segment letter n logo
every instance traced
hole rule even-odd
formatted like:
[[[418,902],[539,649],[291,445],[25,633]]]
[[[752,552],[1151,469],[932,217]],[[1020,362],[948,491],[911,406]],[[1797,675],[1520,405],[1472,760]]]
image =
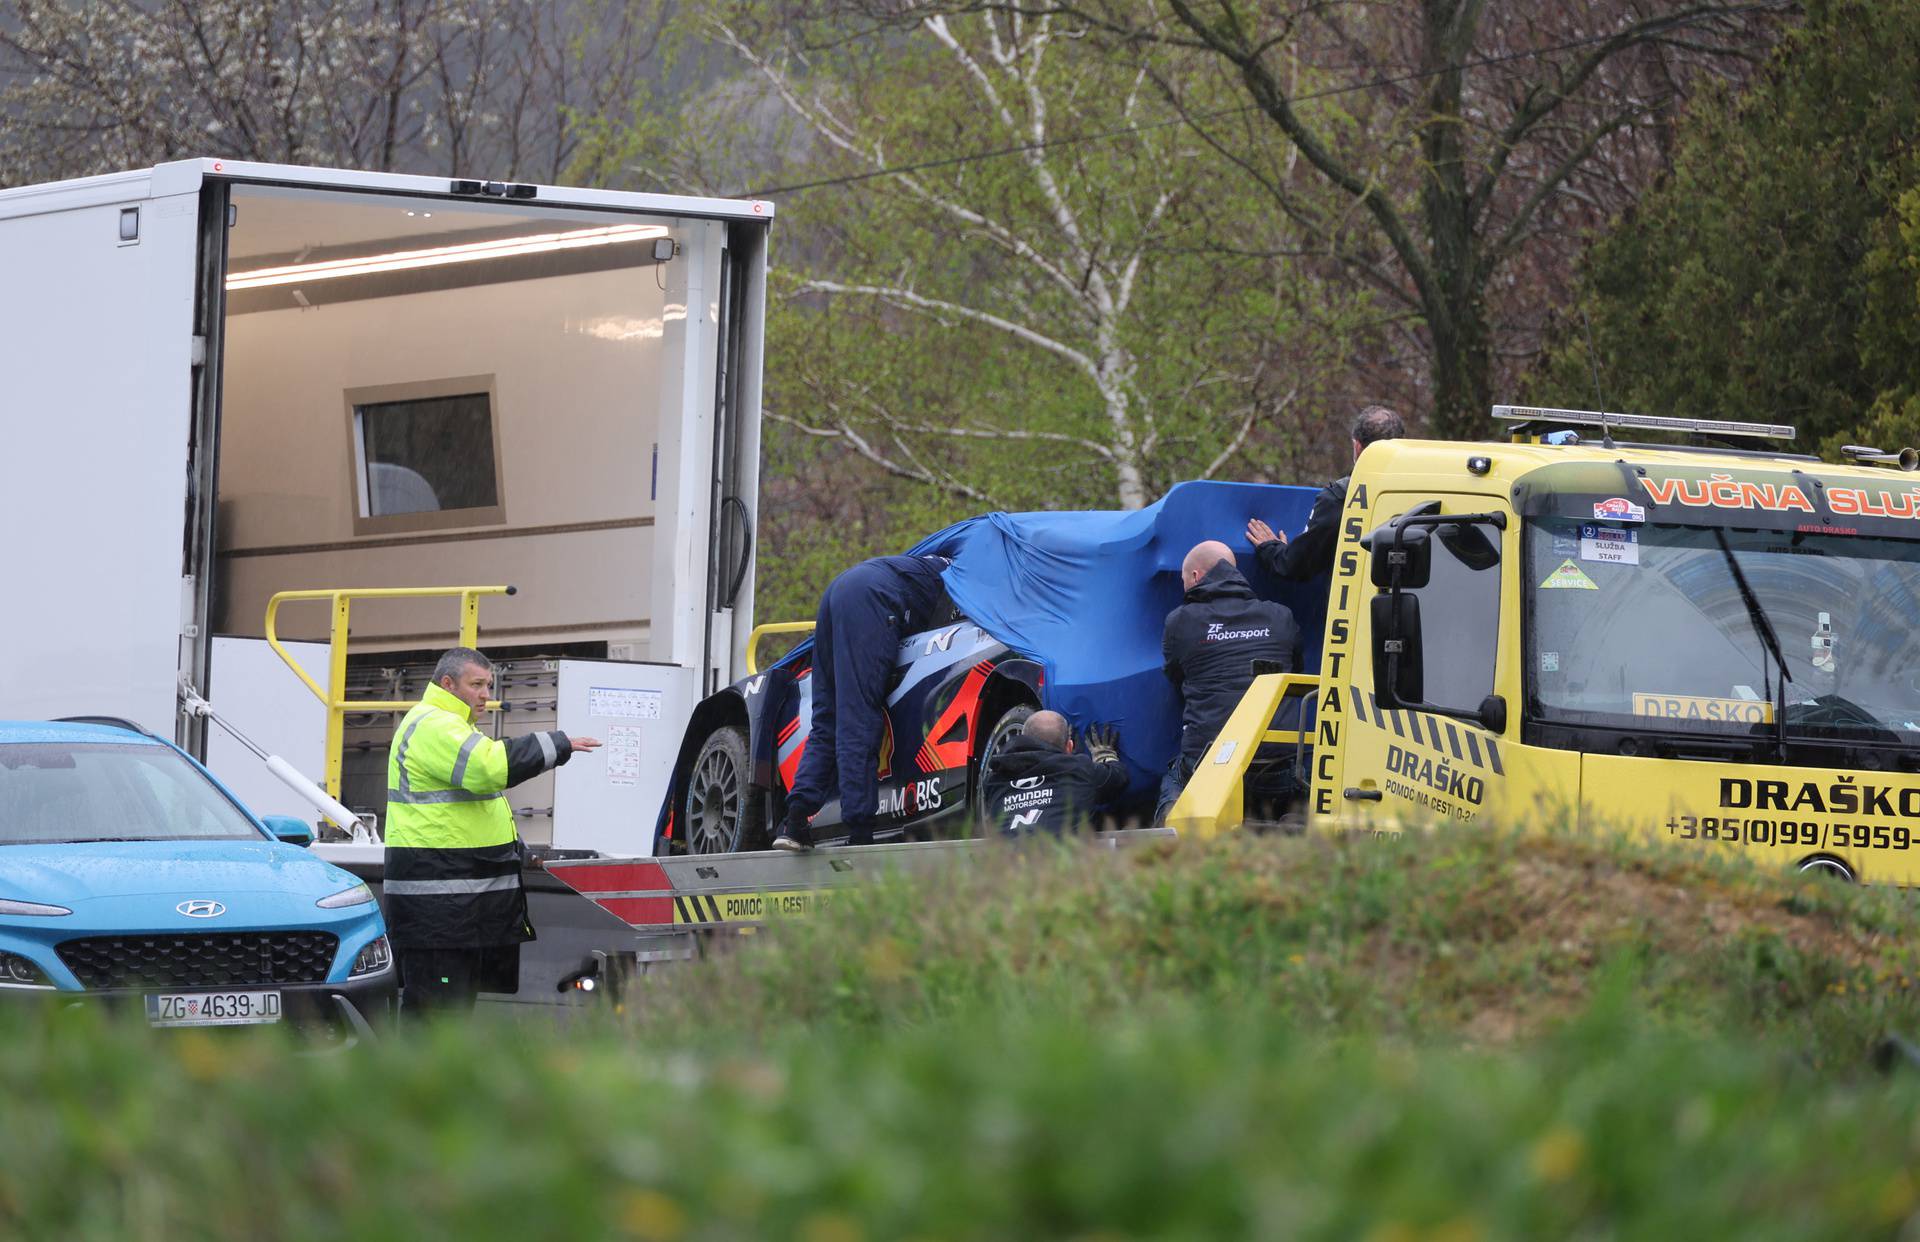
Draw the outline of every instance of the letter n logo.
[[[1014,816],[1011,824],[1011,828],[1031,827],[1036,823],[1041,813],[1039,809],[1035,809],[1019,813]]]

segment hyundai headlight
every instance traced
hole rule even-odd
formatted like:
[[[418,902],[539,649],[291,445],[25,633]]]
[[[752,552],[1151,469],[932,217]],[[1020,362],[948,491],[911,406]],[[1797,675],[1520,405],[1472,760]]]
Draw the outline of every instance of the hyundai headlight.
[[[318,900],[316,904],[321,908],[334,909],[356,906],[374,901],[374,896],[370,888],[363,882],[357,882],[352,886]]]
[[[0,898],[0,915],[50,917],[71,915],[72,911],[68,908],[54,905]]]
[[[21,955],[10,953],[0,953],[0,986],[49,988],[53,986],[44,973],[33,961]]]
[[[388,969],[392,962],[392,955],[388,939],[383,935],[376,938],[361,949],[351,971],[351,978],[380,973]]]

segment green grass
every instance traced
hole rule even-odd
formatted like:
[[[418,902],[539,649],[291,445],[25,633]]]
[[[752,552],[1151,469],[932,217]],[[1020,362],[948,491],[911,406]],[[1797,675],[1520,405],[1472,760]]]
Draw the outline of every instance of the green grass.
[[[76,1013],[9,1024],[0,1069],[0,1237],[63,1238],[889,1238],[1893,1238],[1919,1227],[1920,1074],[1878,1075],[1866,1055],[1885,1032],[1920,1033],[1914,990],[1917,911],[1904,895],[1773,875],[1726,862],[1564,837],[1524,843],[1458,832],[1397,843],[1243,840],[1161,853],[1013,852],[920,885],[881,885],[635,990],[625,1013],[570,1027],[493,1021],[413,1033],[338,1057],[297,1056],[273,1037],[157,1036]]]

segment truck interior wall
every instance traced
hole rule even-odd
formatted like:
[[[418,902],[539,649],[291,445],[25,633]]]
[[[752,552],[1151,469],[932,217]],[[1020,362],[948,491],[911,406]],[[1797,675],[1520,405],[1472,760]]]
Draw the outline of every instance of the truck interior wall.
[[[217,632],[258,635],[268,596],[284,589],[512,583],[519,595],[482,601],[482,624],[489,641],[515,647],[593,637],[629,658],[645,658],[652,573],[656,449],[663,396],[679,384],[663,342],[667,295],[654,268],[644,266],[228,316],[221,461]],[[356,532],[360,502],[350,392],[467,378],[492,388],[503,521],[437,530]],[[451,600],[356,604],[355,650],[418,648],[443,643],[452,636],[456,612]],[[312,604],[283,614],[282,635],[325,638],[326,609]]]
[[[0,716],[30,718],[77,714],[118,714],[172,738],[183,615],[183,530],[192,385],[197,192],[155,193],[146,174],[6,192],[0,196],[0,364],[7,380],[6,451],[0,455],[0,487],[8,529],[6,568],[10,600],[0,611]],[[123,241],[123,223],[138,235]]]

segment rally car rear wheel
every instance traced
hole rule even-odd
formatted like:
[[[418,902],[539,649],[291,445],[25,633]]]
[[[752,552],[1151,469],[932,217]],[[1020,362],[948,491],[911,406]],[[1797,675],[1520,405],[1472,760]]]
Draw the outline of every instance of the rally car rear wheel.
[[[704,741],[689,772],[681,807],[681,821],[685,826],[684,838],[689,854],[716,854],[756,848],[764,843],[765,803],[749,787],[749,747],[746,729],[730,724],[716,729]]]
[[[988,730],[979,751],[974,773],[971,804],[975,821],[982,819],[986,815],[985,785],[990,763],[1010,739],[1019,733],[1026,722],[1038,709],[1030,704],[1016,704],[1001,714]]]

